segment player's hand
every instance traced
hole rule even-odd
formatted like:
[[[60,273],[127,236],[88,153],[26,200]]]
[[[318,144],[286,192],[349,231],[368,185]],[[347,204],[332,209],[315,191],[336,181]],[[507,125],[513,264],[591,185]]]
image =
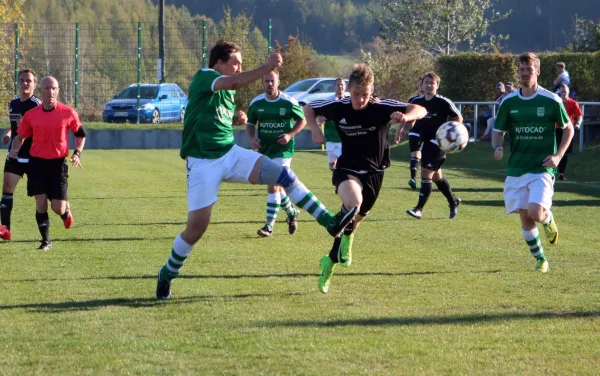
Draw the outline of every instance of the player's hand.
[[[9,143],[10,139],[10,135],[8,132],[6,133],[2,136],[2,143],[3,145],[7,145]]]
[[[554,168],[558,167],[559,161],[560,163],[561,157],[557,154],[553,154],[555,155],[550,155],[545,158],[543,162],[542,166],[547,167]]]
[[[241,110],[238,110],[234,117],[234,125],[243,125],[247,123],[248,119],[248,118],[245,112]]]
[[[322,131],[321,133],[320,130],[317,132],[312,132],[312,141],[317,144],[321,144],[321,145],[325,144],[324,135],[323,137]]]
[[[494,158],[497,160],[502,160],[503,158],[503,147],[499,147],[494,150]]]
[[[402,123],[406,121],[403,113],[397,111],[393,113],[392,113],[390,117],[391,120],[396,123]]]
[[[13,159],[17,158],[19,149],[12,148],[9,152],[8,157]]]
[[[289,143],[292,138],[292,136],[287,133],[285,133],[278,136],[277,141],[280,145],[286,145]]]
[[[316,120],[317,124],[322,124],[326,122],[326,118],[324,116],[320,115],[316,117]]]
[[[260,143],[259,139],[255,137],[256,138],[254,138],[250,140],[251,146],[253,150],[257,150],[260,149]]]
[[[75,155],[72,155],[70,159],[73,167],[76,167],[81,168],[82,166],[81,161],[78,155],[74,154]]]
[[[580,128],[581,124],[575,124],[574,127],[575,130],[580,130]]]
[[[271,71],[272,71],[282,66],[283,60],[281,54],[277,53],[272,53],[269,57],[267,64],[267,65]]]

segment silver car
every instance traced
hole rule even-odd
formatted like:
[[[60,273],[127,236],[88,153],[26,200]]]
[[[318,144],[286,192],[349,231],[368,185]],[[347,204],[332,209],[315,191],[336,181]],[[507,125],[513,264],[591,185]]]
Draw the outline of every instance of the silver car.
[[[316,100],[326,99],[335,94],[335,82],[337,78],[333,77],[321,77],[317,78],[312,78],[299,81],[291,85],[283,91],[285,93],[296,99],[301,106]],[[349,80],[345,80],[347,86]],[[344,95],[349,96],[348,91]]]

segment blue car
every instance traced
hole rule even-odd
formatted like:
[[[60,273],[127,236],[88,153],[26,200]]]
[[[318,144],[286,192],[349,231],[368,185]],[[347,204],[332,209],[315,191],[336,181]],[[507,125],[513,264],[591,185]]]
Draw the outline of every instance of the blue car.
[[[139,116],[140,122],[151,123],[155,123],[171,121],[176,121],[183,122],[188,99],[187,95],[178,85],[165,83],[166,84],[141,84],[140,89],[140,99]],[[137,102],[137,95],[138,91],[137,84],[133,84],[112,98],[115,98],[105,105],[103,111],[103,118],[104,122],[136,122],[138,113]]]

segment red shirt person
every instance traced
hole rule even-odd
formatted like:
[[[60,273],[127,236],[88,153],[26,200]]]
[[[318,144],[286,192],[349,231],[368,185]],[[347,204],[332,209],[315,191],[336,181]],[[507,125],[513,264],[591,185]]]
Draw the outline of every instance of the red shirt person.
[[[68,136],[69,130],[75,134],[75,149],[70,159],[73,167],[81,167],[80,155],[85,143],[86,134],[77,114],[74,110],[58,101],[59,87],[57,80],[49,75],[40,81],[42,105],[26,113],[19,126],[9,156],[15,159],[24,139],[34,137],[30,152],[27,189],[29,196],[34,196],[36,201],[36,219],[42,240],[39,250],[46,251],[50,249],[52,245],[49,235],[48,199],[50,200],[52,210],[62,218],[66,229],[72,226],[73,220],[68,201],[68,166],[65,159],[68,155]]]
[[[580,127],[583,114],[577,102],[573,99],[569,97],[569,87],[563,83],[559,88],[559,94],[562,100],[567,113],[569,115],[571,122],[577,131]],[[558,165],[558,180],[566,180],[565,173],[568,161],[568,154],[572,154],[573,145],[573,141],[572,139],[565,154]],[[563,136],[563,129],[557,126],[556,133],[556,141],[559,145]]]

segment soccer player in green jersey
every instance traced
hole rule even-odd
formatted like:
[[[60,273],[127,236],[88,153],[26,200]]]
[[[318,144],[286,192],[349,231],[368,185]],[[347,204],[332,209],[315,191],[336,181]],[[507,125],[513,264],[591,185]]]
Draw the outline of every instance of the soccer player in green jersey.
[[[247,133],[253,148],[282,166],[290,167],[295,145],[294,137],[305,127],[306,122],[302,108],[295,99],[279,91],[279,74],[273,71],[263,76],[262,85],[265,92],[252,100],[248,110]],[[276,218],[281,206],[287,213],[288,232],[292,234],[296,232],[298,212],[293,206],[284,188],[279,185],[268,185],[268,193],[265,225],[256,232],[260,237],[268,237],[272,235]],[[256,125],[258,125],[258,135],[256,131]]]
[[[336,123],[332,120],[325,119],[324,126],[324,132],[325,146],[328,158],[329,166],[332,170],[336,168],[337,161],[342,153],[342,145],[340,136],[337,130]],[[339,100],[345,97],[346,84],[344,78],[338,77],[335,82],[335,94],[328,99]]]
[[[541,223],[550,244],[556,245],[558,241],[558,229],[553,215],[550,210],[552,202],[554,178],[559,163],[568,148],[574,132],[570,119],[560,98],[555,94],[539,86],[537,80],[540,73],[540,60],[535,54],[527,52],[519,56],[519,74],[522,88],[505,96],[499,108],[492,138],[495,159],[499,160],[503,158],[503,144],[505,132],[509,132],[511,151],[504,188],[504,198],[507,213],[519,213],[521,221],[522,233],[532,255],[537,261],[535,270],[544,273],[548,271],[549,265],[544,253],[536,223]],[[563,136],[557,150],[555,135],[555,124],[563,129]]]
[[[196,73],[189,86],[189,99],[185,117],[180,156],[186,160],[188,215],[186,229],[176,237],[166,264],[159,270],[156,291],[157,298],[165,300],[171,298],[171,282],[178,275],[183,264],[192,251],[194,246],[204,234],[210,222],[212,208],[217,199],[219,188],[223,181],[230,182],[275,185],[279,185],[284,187],[292,202],[309,213],[335,237],[349,224],[356,213],[356,208],[349,213],[339,213],[335,216],[300,182],[294,172],[288,167],[281,166],[259,153],[236,146],[234,140],[232,123],[235,110],[235,90],[246,86],[282,66],[282,56],[276,52],[270,56],[267,63],[253,70],[242,72],[242,55],[240,46],[226,41],[218,41],[211,51],[209,58],[209,69],[201,69]]]

